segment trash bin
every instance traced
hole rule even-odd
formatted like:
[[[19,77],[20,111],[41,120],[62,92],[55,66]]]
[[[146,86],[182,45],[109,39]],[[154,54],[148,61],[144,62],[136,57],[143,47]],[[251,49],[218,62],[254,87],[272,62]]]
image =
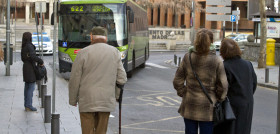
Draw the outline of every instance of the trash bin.
[[[10,65],[14,64],[13,63],[13,44],[10,44]],[[4,63],[6,66],[7,58],[7,48],[6,50],[7,47],[5,42],[4,44],[4,48],[3,46],[4,50]]]

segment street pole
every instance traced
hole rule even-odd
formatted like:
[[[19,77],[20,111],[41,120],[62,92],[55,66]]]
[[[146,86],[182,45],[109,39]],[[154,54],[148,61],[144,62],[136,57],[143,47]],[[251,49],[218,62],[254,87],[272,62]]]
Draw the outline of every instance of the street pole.
[[[223,40],[225,37],[225,21],[223,21]]]
[[[279,71],[278,86],[278,101],[277,116],[277,123],[276,128],[277,126],[276,130],[277,128],[276,133],[276,134],[280,134],[280,64],[279,66]]]
[[[43,58],[43,23],[42,25],[43,21],[42,17],[43,19],[42,12],[42,2],[40,2],[40,17],[41,31],[41,46],[40,44],[41,48],[40,54],[42,60]]]
[[[194,45],[195,35],[195,2],[196,1],[192,0],[192,22],[191,35],[191,41],[192,45]]]
[[[54,115],[55,111],[55,97],[56,93],[55,95],[56,87],[56,35],[57,19],[57,4],[56,0],[54,0],[54,24],[53,39],[53,76],[52,95],[53,96],[52,99],[52,112]]]
[[[232,21],[232,23],[232,35],[233,33],[233,27],[234,25]]]
[[[53,77],[52,94],[52,110],[51,127],[51,134],[59,134],[60,132],[60,114],[55,113],[55,108],[56,88],[56,36],[57,30],[56,32],[57,22],[57,0],[54,0],[54,23],[53,40]]]
[[[239,15],[237,13],[236,18],[236,34],[238,34],[238,25]],[[237,12],[239,12],[239,7],[237,7]]]
[[[14,44],[15,50],[15,54],[14,58],[15,56],[15,62],[16,60],[16,56],[17,58],[16,53],[16,47],[17,49],[16,44],[16,22],[17,12],[16,7],[17,9],[17,0],[15,0],[15,24],[14,22],[15,26],[14,26],[15,40]]]
[[[7,0],[7,15],[6,19],[7,17],[6,24],[6,52],[7,50],[6,57],[7,55],[6,62],[6,76],[10,76],[10,32],[11,34],[10,27],[10,0]]]

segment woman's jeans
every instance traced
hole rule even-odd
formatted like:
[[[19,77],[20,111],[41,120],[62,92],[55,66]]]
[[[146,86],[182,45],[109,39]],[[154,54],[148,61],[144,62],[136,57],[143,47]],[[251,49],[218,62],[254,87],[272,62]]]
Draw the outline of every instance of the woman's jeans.
[[[35,82],[31,83],[25,82],[24,93],[24,106],[30,108],[34,107],[32,105],[33,92],[35,89]]]
[[[200,129],[200,134],[212,134],[213,130],[213,123],[212,121],[208,122],[202,121],[197,121],[191,120],[184,118],[185,126],[185,134],[198,134],[198,125]]]

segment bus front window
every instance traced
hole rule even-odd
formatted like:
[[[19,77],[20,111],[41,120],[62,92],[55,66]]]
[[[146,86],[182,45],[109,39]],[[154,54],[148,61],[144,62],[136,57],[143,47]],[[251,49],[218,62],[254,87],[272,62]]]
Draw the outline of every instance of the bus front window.
[[[61,40],[69,42],[90,42],[90,33],[92,28],[96,26],[101,26],[107,28],[108,32],[108,43],[116,47],[124,45],[123,40],[127,39],[126,20],[125,8],[125,4],[101,4],[97,5],[79,5],[80,9],[78,10],[72,10],[75,5],[65,5],[61,6],[61,13],[60,17],[61,33]]]

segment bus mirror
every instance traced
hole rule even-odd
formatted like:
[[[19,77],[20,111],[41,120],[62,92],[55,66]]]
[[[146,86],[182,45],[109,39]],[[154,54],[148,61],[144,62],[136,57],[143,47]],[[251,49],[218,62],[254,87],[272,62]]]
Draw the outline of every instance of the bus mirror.
[[[51,25],[54,25],[54,13],[52,13],[51,18]]]
[[[129,12],[129,23],[134,23],[134,13],[131,9]]]

